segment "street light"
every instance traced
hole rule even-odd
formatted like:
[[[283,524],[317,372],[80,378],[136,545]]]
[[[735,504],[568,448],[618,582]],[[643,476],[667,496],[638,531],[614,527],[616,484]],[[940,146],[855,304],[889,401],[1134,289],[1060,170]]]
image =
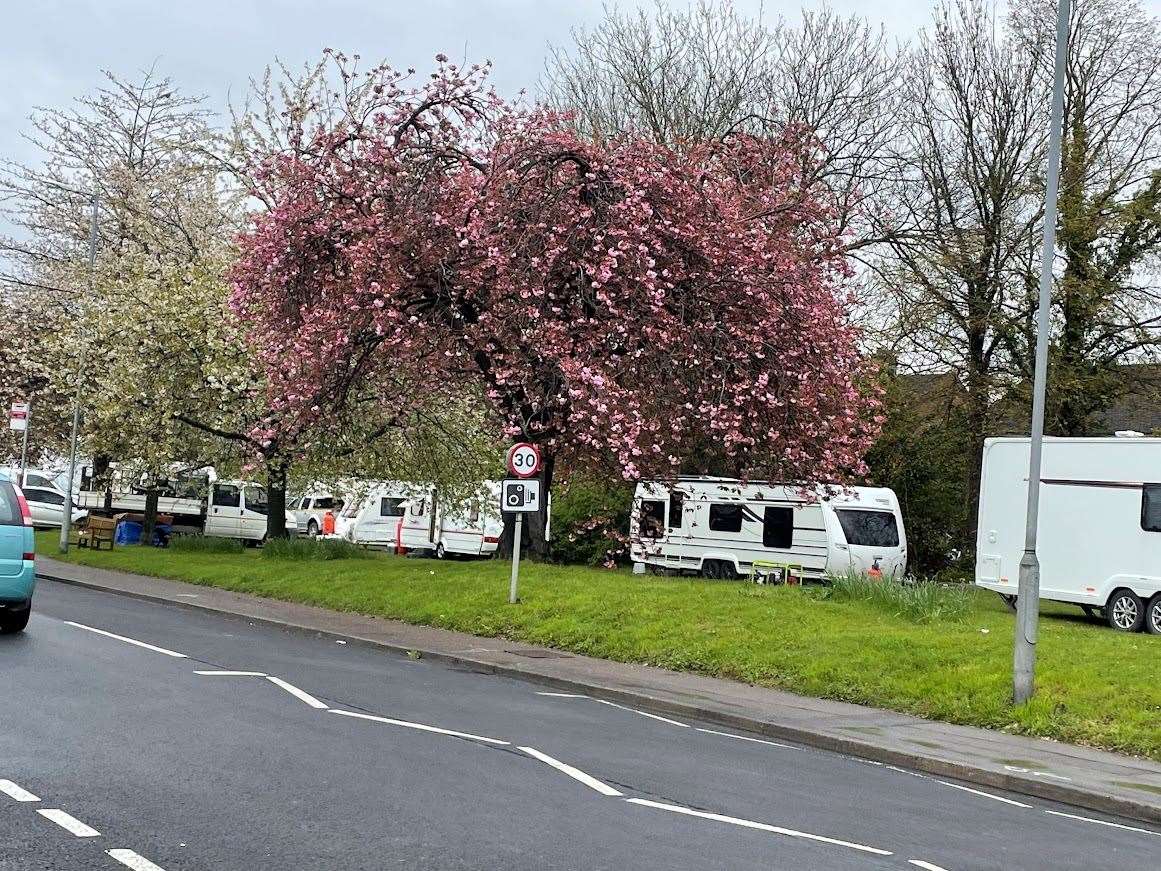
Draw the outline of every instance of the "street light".
[[[1019,565],[1017,620],[1014,647],[1013,696],[1017,705],[1028,701],[1033,695],[1039,608],[1040,568],[1037,552],[1037,535],[1042,456],[1048,347],[1050,335],[1050,312],[1057,213],[1057,203],[1063,119],[1064,85],[1067,65],[1070,7],[1070,0],[1058,0],[1054,77],[1050,118],[1047,181],[1039,290],[1039,305],[1037,327],[1024,554]]]
[[[81,374],[84,360],[80,360],[77,368],[67,482],[65,489],[59,551],[62,555],[68,553],[72,519],[72,497],[76,466],[78,439],[81,411]],[[95,189],[91,198],[91,215],[89,241],[88,290],[90,301],[93,295],[95,284],[95,265],[98,228],[97,224],[98,210],[98,196]]]

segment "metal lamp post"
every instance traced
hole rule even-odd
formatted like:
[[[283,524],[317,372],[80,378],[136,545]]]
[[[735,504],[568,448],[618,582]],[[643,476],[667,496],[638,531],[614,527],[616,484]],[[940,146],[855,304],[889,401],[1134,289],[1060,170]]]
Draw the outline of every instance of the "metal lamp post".
[[[1014,648],[1013,696],[1017,705],[1027,701],[1033,696],[1039,606],[1040,568],[1037,552],[1038,512],[1041,475],[1048,348],[1050,333],[1050,311],[1057,216],[1057,205],[1063,119],[1064,88],[1067,64],[1070,10],[1070,0],[1058,0],[1055,52],[1055,68],[1050,120],[1046,195],[1039,289],[1039,303],[1037,327],[1024,554],[1019,567],[1017,618]]]

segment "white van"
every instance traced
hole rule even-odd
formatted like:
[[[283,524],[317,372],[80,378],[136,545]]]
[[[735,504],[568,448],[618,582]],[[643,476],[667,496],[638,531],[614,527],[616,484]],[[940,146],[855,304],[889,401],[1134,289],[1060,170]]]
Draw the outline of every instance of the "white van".
[[[213,536],[239,539],[245,542],[260,542],[265,539],[267,528],[267,518],[269,511],[267,489],[261,485],[253,482],[230,480],[218,480],[212,484],[202,532],[207,536]],[[297,522],[293,513],[286,511],[287,532],[292,535],[297,533]]]
[[[671,483],[642,482],[637,485],[630,521],[632,561],[659,569],[712,578],[733,578],[750,574],[756,564],[777,564],[785,572],[806,580],[878,570],[885,577],[902,577],[906,571],[907,549],[904,527],[897,498],[889,488],[852,487],[842,491],[832,487],[820,487],[807,498],[796,486],[771,483],[741,483],[735,479],[708,477],[683,477]]]
[[[354,543],[376,547],[395,547],[399,542],[399,527],[405,512],[405,504],[409,497],[422,490],[421,486],[402,482],[379,482],[362,488],[362,492],[353,493],[347,498],[344,508],[336,520],[335,535]]]
[[[430,551],[435,557],[441,559],[450,554],[477,556],[492,555],[497,549],[505,525],[500,512],[500,481],[488,481],[481,485],[476,495],[465,504],[447,508],[440,499],[436,488],[430,487],[408,499],[401,529],[401,543],[405,548]]]
[[[1043,446],[1037,553],[1040,565],[1040,598],[1078,604],[1091,616],[1102,615],[1115,630],[1135,631],[1144,627],[1161,635],[1161,438],[1045,438]],[[1013,605],[1018,591],[1019,563],[1023,558],[1030,440],[1026,438],[995,438],[986,440],[983,453],[976,552],[976,584],[997,592]]]

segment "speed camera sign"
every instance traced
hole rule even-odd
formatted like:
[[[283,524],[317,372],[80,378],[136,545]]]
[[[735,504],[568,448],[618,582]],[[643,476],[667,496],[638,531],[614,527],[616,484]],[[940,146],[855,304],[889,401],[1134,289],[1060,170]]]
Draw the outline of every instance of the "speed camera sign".
[[[531,478],[539,472],[541,463],[541,457],[539,449],[535,445],[528,443],[518,443],[509,450],[507,457],[507,468],[515,476],[521,478]]]
[[[503,480],[501,495],[501,511],[508,513],[525,513],[536,512],[540,505],[540,480],[515,479]]]

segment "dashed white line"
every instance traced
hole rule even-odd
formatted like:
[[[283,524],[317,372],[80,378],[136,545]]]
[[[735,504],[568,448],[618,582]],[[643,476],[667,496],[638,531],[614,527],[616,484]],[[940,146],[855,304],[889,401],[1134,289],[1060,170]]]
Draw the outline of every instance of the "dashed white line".
[[[99,837],[101,833],[60,809],[38,809],[38,813],[77,837],[86,838]]]
[[[572,766],[558,760],[531,747],[522,746],[518,749],[598,792],[607,796],[618,797],[624,794],[599,780]]]
[[[589,698],[587,695],[558,692],[541,692],[537,691],[536,695],[547,697],[564,698]]]
[[[0,792],[1,792],[18,802],[38,802],[41,800],[37,796],[26,790],[10,780],[0,779]]]
[[[250,671],[205,670],[195,670],[194,674],[206,676],[222,676],[241,677],[245,676],[260,677],[267,677],[266,673]]]
[[[1094,823],[1110,827],[1161,837],[1161,832],[1153,831],[1099,819],[1049,810],[1046,810],[1045,813],[1061,817],[1082,821]]]
[[[133,639],[72,621],[63,621],[68,625],[110,638],[135,646],[155,652],[175,658],[187,658],[185,654]]]
[[[935,781],[946,786],[991,799],[1022,808],[1030,808],[1033,806],[1003,797],[964,786],[940,780]]]
[[[599,703],[637,714],[646,717],[673,725],[685,728],[691,728],[688,724],[636,709],[610,701],[602,699],[593,699]]]
[[[273,676],[266,676],[267,680],[314,708],[322,710],[328,708],[328,705],[308,693],[281,679]]]
[[[478,735],[435,727],[429,725],[366,714],[338,709],[328,709],[330,713],[377,722],[445,735],[479,741],[500,746],[510,746],[510,742]]]
[[[732,738],[739,740],[762,744],[787,749],[800,749],[792,746],[764,739],[762,739],[698,727],[696,730],[700,732]]]
[[[152,862],[129,849],[114,849],[106,851],[108,855],[123,865],[135,871],[165,871],[161,867]]]
[[[686,807],[637,798],[629,798],[627,802],[685,815],[788,836],[844,847],[881,856],[893,855],[891,851],[834,838],[799,831],[729,816],[691,809]]]
[[[909,859],[909,864],[925,870],[926,871],[946,871],[948,870],[941,867],[925,861],[916,859]]]

